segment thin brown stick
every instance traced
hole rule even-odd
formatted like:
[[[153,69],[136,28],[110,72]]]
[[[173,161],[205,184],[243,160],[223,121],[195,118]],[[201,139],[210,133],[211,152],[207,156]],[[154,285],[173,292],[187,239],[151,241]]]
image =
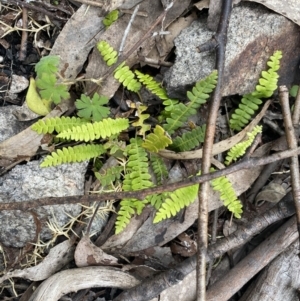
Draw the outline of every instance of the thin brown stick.
[[[285,129],[286,136],[288,147],[291,149],[297,149],[297,141],[291,115],[289,104],[289,94],[288,90],[286,86],[280,86],[279,89],[280,102],[281,104]],[[297,226],[299,234],[300,239],[300,187],[299,164],[298,157],[299,156],[295,155],[290,158],[290,167],[291,179],[292,191],[296,210],[297,222]],[[298,117],[296,115],[295,119]]]
[[[26,57],[27,53],[27,48],[28,30],[27,32],[28,26],[28,13],[27,8],[24,7],[22,10],[22,22],[23,22],[22,26],[24,30],[23,32],[22,30],[21,47],[20,45],[19,59],[20,61],[24,61]]]
[[[208,119],[206,127],[205,139],[203,149],[203,157],[201,171],[202,175],[209,173],[211,164],[211,158],[218,112],[222,96],[222,81],[225,62],[225,50],[227,38],[227,30],[232,7],[232,0],[225,0],[222,5],[222,13],[216,34],[214,38],[217,42],[216,61],[216,65],[218,72],[218,80],[210,106]],[[198,229],[198,237],[197,241],[198,247],[197,274],[197,301],[206,301],[206,261],[208,241],[208,232],[207,228],[208,224],[208,204],[210,189],[209,182],[205,182],[200,186],[199,191]]]
[[[43,198],[38,200],[7,203],[0,203],[0,210],[26,210],[40,206],[70,203],[82,203],[118,199],[131,198],[143,200],[145,197],[154,193],[160,193],[168,191],[173,191],[177,189],[200,183],[233,173],[242,169],[248,169],[259,166],[264,165],[290,157],[296,154],[300,154],[300,146],[296,149],[282,151],[266,157],[257,158],[257,157],[245,159],[220,170],[215,171],[215,172],[199,176],[195,176],[182,181],[163,185],[136,191],[120,192],[102,193],[97,195],[58,197]]]

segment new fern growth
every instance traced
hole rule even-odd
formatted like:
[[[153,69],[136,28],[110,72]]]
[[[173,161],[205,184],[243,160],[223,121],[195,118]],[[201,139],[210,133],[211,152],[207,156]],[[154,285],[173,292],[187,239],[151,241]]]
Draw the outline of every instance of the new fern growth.
[[[259,83],[256,87],[256,90],[252,93],[244,95],[242,99],[238,109],[233,113],[229,122],[232,129],[239,131],[249,123],[251,118],[255,113],[258,109],[260,104],[262,104],[261,98],[267,98],[273,95],[274,92],[277,88],[277,84],[279,76],[277,72],[280,67],[280,60],[282,57],[282,51],[275,51],[267,63],[270,68],[266,71],[262,71],[261,78],[259,79]]]

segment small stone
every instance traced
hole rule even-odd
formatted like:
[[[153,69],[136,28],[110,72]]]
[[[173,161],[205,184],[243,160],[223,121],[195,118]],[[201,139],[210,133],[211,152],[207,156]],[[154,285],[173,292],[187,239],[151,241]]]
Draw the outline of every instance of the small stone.
[[[9,92],[13,94],[19,93],[25,90],[29,85],[29,83],[28,79],[23,76],[19,76],[14,74],[12,76],[12,80]]]

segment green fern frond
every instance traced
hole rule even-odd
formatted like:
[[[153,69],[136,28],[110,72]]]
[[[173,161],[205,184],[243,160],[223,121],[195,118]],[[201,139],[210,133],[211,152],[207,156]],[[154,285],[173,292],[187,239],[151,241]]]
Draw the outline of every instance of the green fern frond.
[[[230,121],[229,121],[231,129],[239,131],[248,124],[251,118],[255,113],[258,109],[260,104],[262,104],[261,98],[267,98],[273,95],[274,92],[277,88],[277,84],[279,76],[277,72],[280,67],[280,60],[282,57],[282,51],[275,51],[267,63],[270,68],[266,71],[262,71],[261,78],[259,79],[259,83],[256,87],[256,90],[252,93],[244,95],[239,106],[232,115]]]
[[[146,149],[151,152],[157,153],[160,150],[165,149],[168,145],[172,144],[172,140],[166,135],[166,133],[163,128],[158,125],[157,124],[153,131],[154,132],[147,135],[144,142],[142,143],[142,147]]]
[[[114,167],[107,168],[105,171],[101,172],[96,172],[94,173],[96,177],[100,182],[102,186],[107,186],[116,181],[117,180],[119,180],[122,174],[123,168],[123,166],[112,166]]]
[[[88,123],[88,121],[84,119],[80,118],[72,117],[67,117],[61,116],[63,117],[57,117],[49,118],[44,120],[42,119],[39,120],[30,127],[39,134],[43,133],[44,134],[48,133],[50,134],[54,132],[55,131],[58,133],[65,131],[74,127],[77,126]]]
[[[102,22],[104,22],[102,23],[106,26],[106,30],[109,27],[118,19],[119,15],[119,11],[118,10],[114,10],[110,12],[104,17],[104,18]]]
[[[101,41],[97,43],[97,48],[101,55],[104,60],[108,66],[110,66],[116,63],[118,59],[118,55],[117,51],[116,51],[105,41]]]
[[[175,216],[179,211],[185,207],[189,206],[192,202],[194,202],[196,198],[198,193],[198,189],[199,185],[192,185],[192,186],[181,188],[176,190],[168,195],[168,196],[161,206],[157,213],[156,214],[153,223],[157,223],[172,216]]]
[[[195,128],[190,131],[185,133],[180,137],[176,137],[173,141],[171,148],[176,151],[180,152],[187,151],[191,150],[198,146],[202,143],[204,142],[205,135],[206,125],[202,125],[204,126],[199,126]]]
[[[141,86],[140,82],[137,81],[134,74],[130,69],[129,67],[125,65],[125,62],[123,62],[123,63],[119,65],[114,74],[114,77],[121,83],[129,90],[134,92],[138,92],[140,90]]]
[[[170,117],[166,119],[167,124],[164,124],[164,129],[170,134],[174,134],[175,130],[183,126],[186,121],[187,121],[189,117],[196,114],[199,107],[206,102],[209,97],[209,95],[215,87],[217,80],[217,71],[213,71],[211,74],[204,79],[197,82],[191,92],[187,92],[187,95],[190,101],[186,105],[182,103],[178,103],[170,113]]]
[[[102,121],[93,123],[88,123],[78,126],[72,128],[62,132],[56,137],[66,139],[71,139],[77,141],[92,141],[101,138],[106,138],[115,134],[117,134],[129,127],[129,123],[128,119],[122,118],[115,119],[107,118]]]
[[[232,212],[236,218],[241,218],[241,213],[243,212],[242,207],[243,207],[241,201],[237,199],[237,197],[232,185],[226,176],[222,176],[211,181],[211,184],[214,190],[219,192],[220,194],[220,198],[228,209],[228,210]]]
[[[107,105],[109,100],[108,97],[100,95],[97,93],[95,93],[92,98],[83,94],[82,94],[80,99],[75,100],[75,105],[78,111],[78,116],[88,120],[95,121],[100,121],[107,117],[109,117],[108,116],[110,112],[109,108],[104,105]]]
[[[127,172],[124,177],[123,186],[123,191],[129,191],[142,189],[154,186],[150,179],[149,170],[148,159],[146,151],[141,147],[142,141],[140,138],[132,138],[129,145],[127,147],[128,161],[126,167]],[[125,227],[129,222],[132,215],[136,213],[140,214],[145,205],[145,204],[149,202],[147,198],[143,201],[135,199],[125,199],[120,202],[121,207],[118,213],[116,224],[116,234],[120,233]]]
[[[77,146],[71,147],[65,147],[54,152],[47,156],[40,166],[42,167],[46,167],[59,165],[65,163],[72,163],[85,161],[98,156],[102,154],[106,151],[102,145],[86,145],[82,144]]]
[[[120,208],[118,212],[118,215],[115,224],[115,234],[118,234],[122,232],[129,223],[132,216],[137,213],[137,214],[141,214],[142,211],[145,206],[145,202],[135,199],[123,199],[120,203]]]
[[[149,169],[148,158],[146,151],[142,147],[142,140],[139,138],[132,138],[129,145],[127,146],[126,151],[128,155],[128,161],[126,165],[127,172],[124,178],[123,185],[123,191],[137,190],[149,187],[153,185],[151,181],[151,177],[149,173]]]
[[[168,176],[168,172],[167,167],[162,158],[161,157],[154,154],[151,154],[150,158],[151,166],[156,178],[157,184],[159,185],[163,184],[164,178],[165,180]]]
[[[152,93],[158,97],[162,100],[168,100],[169,98],[167,94],[166,89],[163,88],[160,83],[157,82],[154,78],[149,75],[141,73],[140,71],[136,70],[135,73],[136,74],[139,81]]]
[[[235,161],[240,157],[244,155],[247,149],[253,142],[257,134],[262,132],[262,126],[255,126],[251,132],[246,134],[248,135],[248,136],[247,140],[241,142],[235,145],[229,150],[225,160],[225,164],[228,165],[233,161]]]

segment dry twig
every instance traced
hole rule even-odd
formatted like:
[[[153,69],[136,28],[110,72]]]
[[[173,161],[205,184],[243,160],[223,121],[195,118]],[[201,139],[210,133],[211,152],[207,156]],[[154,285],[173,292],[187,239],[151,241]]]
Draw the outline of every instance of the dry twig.
[[[9,203],[0,203],[0,210],[26,210],[40,206],[44,206],[60,204],[83,203],[118,199],[131,198],[142,200],[148,195],[155,193],[160,193],[170,191],[211,180],[223,176],[227,175],[242,169],[248,169],[259,166],[264,165],[290,157],[296,154],[300,154],[300,146],[296,149],[288,150],[276,153],[269,156],[258,158],[259,157],[246,158],[221,170],[218,170],[212,173],[192,177],[180,182],[171,183],[159,186],[135,191],[102,193],[98,195],[92,195],[61,197],[52,197],[35,200]]]
[[[291,115],[289,104],[289,94],[288,90],[286,86],[280,86],[279,91],[280,101],[282,109],[283,117],[285,128],[286,137],[288,146],[291,149],[297,149],[297,141]],[[290,158],[290,165],[291,181],[293,197],[296,210],[297,222],[297,227],[300,235],[300,185],[299,168],[299,164],[298,157],[299,156],[295,155]],[[297,111],[294,118],[296,123],[299,115]],[[299,106],[297,105],[297,106],[299,110]]]
[[[222,5],[222,14],[219,23],[216,35],[212,41],[212,47],[216,48],[216,68],[218,71],[218,81],[215,89],[213,95],[209,110],[209,115],[206,128],[205,139],[203,149],[203,157],[201,171],[202,175],[209,173],[211,162],[211,157],[214,139],[217,116],[222,96],[222,82],[225,59],[225,50],[227,38],[227,30],[232,7],[232,0],[225,0]],[[198,223],[198,237],[197,241],[198,247],[197,274],[197,301],[206,301],[206,260],[208,241],[208,232],[207,228],[208,222],[208,204],[210,189],[209,182],[204,182],[199,189],[199,200]]]

